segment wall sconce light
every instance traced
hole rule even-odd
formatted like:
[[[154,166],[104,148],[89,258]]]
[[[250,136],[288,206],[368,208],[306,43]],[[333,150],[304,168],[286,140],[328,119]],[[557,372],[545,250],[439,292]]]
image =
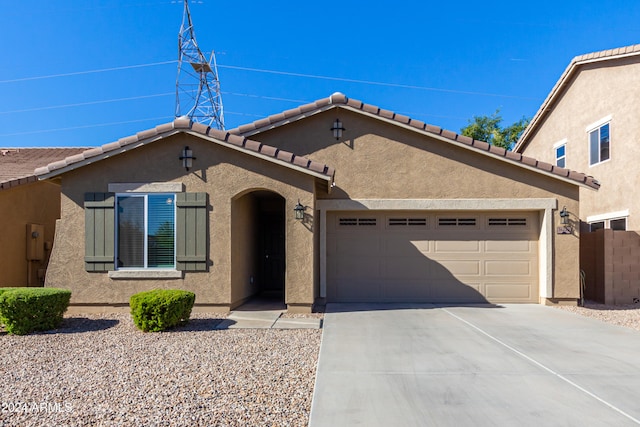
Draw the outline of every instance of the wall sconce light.
[[[306,209],[306,207],[302,205],[301,204],[299,199],[298,202],[295,206],[294,208],[295,218],[297,220],[303,220],[304,218],[304,213]]]
[[[335,139],[338,140],[342,137],[343,131],[347,130],[343,127],[342,121],[341,123],[340,119],[336,119],[333,124],[333,126],[331,130]]]
[[[566,205],[559,213],[560,219],[561,217],[561,224],[565,225],[569,223],[568,222],[569,213],[566,208]]]
[[[182,155],[178,158],[183,161],[182,162],[183,166],[187,172],[192,167],[193,161],[197,158],[193,156],[193,153],[189,146],[185,146],[185,147],[182,151]]]

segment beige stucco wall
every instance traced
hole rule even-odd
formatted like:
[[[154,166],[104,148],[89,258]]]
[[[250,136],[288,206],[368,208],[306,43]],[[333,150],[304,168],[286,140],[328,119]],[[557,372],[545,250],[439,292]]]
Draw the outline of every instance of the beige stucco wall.
[[[514,199],[551,198],[556,199],[559,207],[566,206],[574,222],[578,219],[578,186],[482,155],[449,143],[437,140],[397,126],[391,126],[378,119],[365,117],[361,114],[341,109],[317,114],[304,120],[250,137],[328,164],[336,168],[335,187],[330,194],[319,192],[317,198],[344,199]],[[553,298],[576,299],[579,295],[579,245],[578,226],[570,235],[556,235],[553,224]],[[346,131],[341,141],[333,139],[329,130],[337,115],[343,123]],[[560,219],[554,214],[554,221]]]
[[[189,135],[179,134],[64,174],[62,180],[61,214],[46,285],[72,289],[72,304],[126,304],[133,293],[155,288],[179,288],[196,292],[196,304],[216,304],[228,309],[247,297],[246,274],[241,272],[253,261],[245,259],[241,248],[231,246],[232,227],[237,228],[231,216],[243,208],[242,201],[232,209],[233,199],[253,190],[269,189],[286,199],[286,252],[295,255],[288,258],[285,282],[285,302],[292,305],[312,306],[314,293],[313,254],[313,233],[294,219],[293,208],[298,200],[312,207],[315,178],[307,175]],[[122,183],[159,182],[181,182],[185,192],[205,192],[209,194],[209,255],[211,263],[208,272],[186,272],[183,279],[166,280],[152,280],[110,279],[107,273],[89,273],[84,270],[84,218],[83,201],[85,192],[107,192],[109,183]],[[184,145],[189,145],[195,158],[193,167],[187,174],[178,158]],[[237,219],[237,225],[249,220],[242,213]],[[246,232],[237,242],[248,239]],[[232,279],[236,287],[232,292]]]
[[[640,59],[636,58],[611,60],[581,66],[551,109],[542,121],[524,149],[523,154],[554,164],[555,160],[554,144],[566,138],[566,167],[593,176],[602,183],[598,192],[587,189],[581,189],[581,218],[629,210],[627,229],[640,230],[640,190],[636,184],[640,176],[638,164],[640,157],[640,145],[637,140],[640,134],[640,123],[638,116],[640,101]],[[587,127],[610,115],[611,156],[609,160],[593,166],[589,166],[589,143]]]
[[[9,286],[41,286],[42,282],[38,278],[38,270],[46,268],[50,252],[44,249],[45,242],[53,242],[56,219],[60,217],[60,187],[53,183],[36,182],[0,191],[0,217],[2,221],[0,236],[0,287]],[[27,224],[39,224],[44,226],[44,237],[41,241],[44,257],[42,261],[34,261],[29,264],[26,255],[26,246]],[[31,272],[31,283],[29,283],[29,268]]]

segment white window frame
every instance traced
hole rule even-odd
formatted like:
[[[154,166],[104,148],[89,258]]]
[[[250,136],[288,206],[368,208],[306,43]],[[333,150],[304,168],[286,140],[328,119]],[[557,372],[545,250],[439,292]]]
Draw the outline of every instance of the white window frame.
[[[114,241],[115,267],[116,271],[176,271],[176,255],[177,231],[176,224],[177,220],[176,203],[176,193],[152,192],[139,193],[135,192],[115,193],[115,232]],[[173,216],[174,232],[173,237],[174,241],[173,260],[173,267],[148,267],[148,195],[162,196],[169,196],[173,197]],[[119,219],[118,200],[122,197],[137,197],[144,198],[144,237],[143,252],[144,266],[140,267],[122,267],[118,266],[119,238],[118,232],[119,224]]]
[[[589,167],[595,166],[604,163],[608,162],[612,157],[612,146],[611,127],[612,115],[609,115],[597,121],[588,125],[585,129],[587,133],[587,137],[589,157]],[[599,158],[595,162],[591,157],[591,133],[598,131],[598,155],[600,158],[601,145],[602,141],[600,135],[600,129],[606,125],[608,125],[609,135],[609,155],[607,159],[603,160]]]
[[[555,162],[555,165],[564,168],[567,168],[566,158],[567,156],[567,140],[566,138],[554,144],[553,146]],[[564,155],[560,157],[558,155],[558,149],[562,147],[564,147]],[[558,164],[559,160],[563,160],[564,161],[564,165],[563,166],[559,166]]]
[[[616,220],[625,219],[625,230],[628,230],[628,223],[629,211],[627,208],[626,210],[607,213],[603,214],[588,216],[585,221],[589,224],[589,231],[591,231],[591,224],[603,222],[605,229],[610,229],[611,221]]]

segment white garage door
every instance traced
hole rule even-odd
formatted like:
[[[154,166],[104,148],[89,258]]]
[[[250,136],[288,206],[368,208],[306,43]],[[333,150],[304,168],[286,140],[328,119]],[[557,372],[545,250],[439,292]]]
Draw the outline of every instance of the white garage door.
[[[355,212],[327,212],[327,301],[332,302],[447,302],[461,303],[482,302],[500,303],[511,302],[538,302],[538,243],[539,227],[538,214],[534,212],[396,212],[359,211]]]

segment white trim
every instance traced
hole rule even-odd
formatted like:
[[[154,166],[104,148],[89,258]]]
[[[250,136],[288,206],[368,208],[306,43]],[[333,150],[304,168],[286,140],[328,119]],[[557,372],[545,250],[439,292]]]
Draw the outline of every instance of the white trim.
[[[611,121],[612,120],[612,116],[611,114],[597,121],[586,126],[585,131],[588,132],[592,131],[601,126]]]
[[[541,218],[539,242],[539,293],[540,301],[553,296],[553,210],[557,209],[557,200],[552,198],[539,198],[535,199],[358,199],[322,199],[315,201],[320,220],[320,298],[327,298],[327,211],[390,210],[477,210],[486,211],[497,210],[541,211]]]
[[[620,211],[612,212],[602,214],[587,216],[585,221],[588,223],[604,221],[612,219],[617,219],[629,217],[629,209]]]
[[[557,142],[553,145],[553,148],[556,149],[562,146],[567,144],[567,138],[565,138]]]
[[[128,193],[132,192],[149,193],[179,193],[184,192],[184,185],[180,182],[157,182],[152,183],[108,183],[108,191],[115,193]]]

